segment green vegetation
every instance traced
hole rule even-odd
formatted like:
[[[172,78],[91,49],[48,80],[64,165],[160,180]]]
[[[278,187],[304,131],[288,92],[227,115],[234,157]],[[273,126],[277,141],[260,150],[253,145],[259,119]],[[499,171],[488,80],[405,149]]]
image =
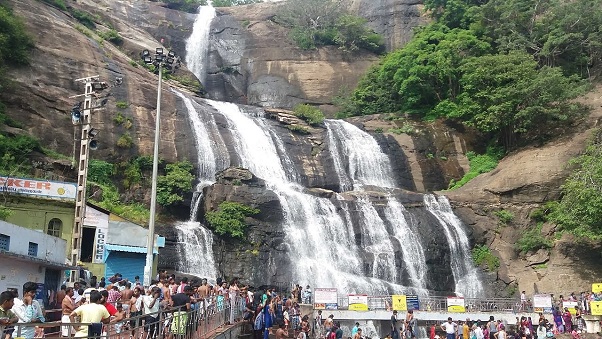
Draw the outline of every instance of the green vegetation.
[[[489,271],[496,271],[500,266],[500,259],[496,256],[492,254],[490,248],[485,245],[476,245],[472,250],[472,257],[475,264],[479,266],[486,266]]]
[[[115,105],[116,105],[117,108],[124,109],[129,107],[129,104],[127,102],[123,101],[117,101]]]
[[[172,79],[178,82],[179,83],[183,86],[191,90],[196,93],[201,93],[204,89],[201,83],[197,79],[193,77],[189,77],[185,75],[180,76],[176,75],[170,75]]]
[[[337,46],[342,50],[350,52],[365,49],[373,52],[380,53],[384,51],[384,45],[382,37],[369,28],[365,19],[351,14],[343,2],[339,0],[330,1],[318,0],[290,0],[283,4],[275,20],[279,23],[291,29],[290,36],[300,48],[308,50],[327,45]]]
[[[93,36],[93,32],[89,29],[82,25],[76,24],[74,27],[75,29],[89,38],[92,38]]]
[[[297,125],[287,125],[286,128],[295,133],[306,135],[310,134],[310,133],[309,129],[303,126]]]
[[[522,237],[516,242],[515,246],[516,250],[523,254],[536,251],[540,249],[550,249],[554,244],[542,234],[542,229],[543,223],[538,223],[535,227],[523,233]]]
[[[124,188],[129,189],[135,186],[143,183],[144,173],[152,170],[153,158],[150,156],[140,156],[130,161],[120,164],[120,169],[123,174],[123,181],[122,181]]]
[[[319,109],[313,106],[306,104],[300,104],[295,106],[293,110],[294,115],[306,121],[311,125],[318,125],[324,122],[325,117],[323,112]]]
[[[514,215],[512,212],[505,210],[499,210],[492,213],[495,215],[499,218],[500,223],[504,224],[508,224],[514,219]]]
[[[215,232],[221,235],[228,235],[235,238],[243,238],[245,234],[246,223],[244,218],[258,214],[260,211],[254,208],[240,203],[224,201],[219,206],[217,211],[209,212],[205,213],[205,218],[211,227],[213,228]]]
[[[490,147],[487,150],[486,154],[478,155],[473,152],[467,152],[466,156],[469,159],[470,169],[458,182],[452,180],[449,185],[449,190],[455,189],[461,187],[468,182],[480,174],[488,172],[496,168],[497,165],[503,154],[498,148]]]
[[[70,12],[76,20],[89,29],[92,30],[96,29],[96,26],[95,19],[90,13],[76,9],[72,9]]]
[[[402,134],[406,134],[410,135],[414,133],[415,131],[414,126],[409,123],[402,123],[404,124],[400,127],[396,128],[392,128],[388,130],[389,133],[398,134],[398,135]]]
[[[13,214],[13,211],[10,209],[4,206],[1,206],[0,204],[0,220],[5,220]]]
[[[163,3],[167,4],[167,8],[183,11],[190,13],[197,13],[199,6],[207,5],[207,0],[159,0]]]
[[[229,7],[250,4],[263,2],[260,0],[213,0],[212,4],[213,4],[214,7]]]
[[[67,7],[64,0],[42,0],[45,2],[58,8],[62,10],[67,10]]]
[[[193,169],[193,165],[187,161],[184,161],[166,165],[165,175],[158,177],[157,184],[157,202],[163,206],[171,206],[179,202],[183,201],[183,195],[191,191],[192,189],[192,184],[195,178],[192,173]]]
[[[541,263],[543,264],[538,264],[532,267],[535,269],[538,270],[544,270],[548,268],[548,265],[545,263]]]
[[[131,148],[133,145],[133,140],[130,134],[128,133],[124,133],[124,134],[120,136],[120,137],[117,141],[117,146],[121,148]]]
[[[563,193],[562,198],[557,205],[548,205],[552,209],[544,214],[551,221],[559,225],[561,230],[566,230],[576,235],[596,240],[602,239],[602,197],[602,130],[598,129],[594,134],[590,143],[582,155],[572,160],[570,164],[575,168],[562,187]]]
[[[123,43],[123,39],[118,32],[114,29],[108,29],[110,30],[102,31],[97,31],[97,34],[102,38],[116,45],[120,45]]]
[[[499,145],[507,149],[552,137],[552,130],[580,117],[586,110],[571,99],[587,91],[589,85],[581,79],[590,77],[602,70],[602,12],[585,9],[601,7],[600,0],[577,0],[569,3],[558,0],[550,0],[543,3],[532,0],[491,0],[487,1],[467,0],[425,0],[425,7],[434,20],[431,24],[416,30],[413,39],[401,49],[391,52],[364,76],[337,116],[349,116],[381,113],[412,114],[424,119],[444,118],[453,120],[481,132],[485,143]]]
[[[122,112],[117,112],[116,116],[113,119],[114,123],[118,125],[119,125],[123,124],[126,120],[126,119]]]

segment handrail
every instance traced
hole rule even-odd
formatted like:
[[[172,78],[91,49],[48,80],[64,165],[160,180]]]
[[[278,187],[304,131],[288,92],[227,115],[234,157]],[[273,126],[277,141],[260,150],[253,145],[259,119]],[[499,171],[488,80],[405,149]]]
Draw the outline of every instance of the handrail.
[[[197,306],[188,311],[182,311],[181,307],[161,309],[157,312],[151,314],[129,317],[121,321],[102,325],[102,334],[93,338],[129,338],[131,333],[137,338],[143,333],[149,333],[148,338],[159,339],[172,338],[174,333],[178,335],[178,339],[206,338],[220,328],[229,323],[233,323],[242,319],[242,313],[244,309],[244,299],[237,297],[232,304],[229,299],[218,300],[216,297],[215,302],[210,299],[197,302]],[[11,325],[14,329],[13,337],[22,337],[24,332],[41,331],[47,336],[61,336],[61,331],[65,338],[73,338],[75,333],[74,328],[82,326],[91,326],[91,323],[65,323],[58,321],[40,323],[19,323]],[[0,326],[0,334],[7,328]]]

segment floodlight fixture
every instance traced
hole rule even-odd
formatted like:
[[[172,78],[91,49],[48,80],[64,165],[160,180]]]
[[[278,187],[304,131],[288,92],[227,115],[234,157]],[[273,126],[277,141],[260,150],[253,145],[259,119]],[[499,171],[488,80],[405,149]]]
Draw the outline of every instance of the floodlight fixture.
[[[146,64],[153,64],[153,60],[151,56],[145,56],[143,59]]]
[[[147,56],[150,56],[150,51],[146,49],[142,51],[142,56],[143,58]]]
[[[75,125],[79,124],[81,121],[81,112],[79,108],[74,107],[72,111],[71,110],[71,115],[72,123]]]
[[[88,135],[90,138],[94,138],[98,135],[99,131],[98,129],[92,128],[91,128],[88,133]]]
[[[164,49],[162,47],[158,47],[157,49],[156,47],[156,54],[159,55],[163,55]]]
[[[99,145],[98,141],[94,139],[93,139],[89,141],[89,149],[92,150],[97,150]]]
[[[175,52],[171,50],[168,52],[168,57],[173,58],[175,57]]]
[[[93,91],[98,92],[103,90],[109,87],[109,85],[105,82],[94,82],[93,81],[92,86]]]

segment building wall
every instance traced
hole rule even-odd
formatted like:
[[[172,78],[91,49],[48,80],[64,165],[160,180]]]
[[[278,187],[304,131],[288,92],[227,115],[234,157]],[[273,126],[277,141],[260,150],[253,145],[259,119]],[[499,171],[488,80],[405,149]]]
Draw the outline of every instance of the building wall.
[[[66,240],[56,237],[47,235],[41,231],[29,230],[11,223],[0,220],[0,233],[10,236],[10,242],[8,252],[26,256],[28,256],[29,242],[37,244],[37,253],[36,258],[52,262],[52,263],[65,264],[67,257],[65,256],[66,250]]]
[[[5,206],[9,208],[14,213],[6,219],[6,221],[22,227],[47,233],[49,221],[55,217],[62,221],[61,238],[66,240],[66,251],[71,248],[72,231],[74,220],[74,202],[62,202],[44,199],[39,199],[9,196],[6,201]]]
[[[2,257],[3,262],[0,271],[0,291],[5,291],[9,288],[16,288],[19,292],[19,296],[22,296],[22,287],[25,282],[32,281],[38,283],[43,283],[45,275],[45,268],[36,263],[13,260],[6,260]]]

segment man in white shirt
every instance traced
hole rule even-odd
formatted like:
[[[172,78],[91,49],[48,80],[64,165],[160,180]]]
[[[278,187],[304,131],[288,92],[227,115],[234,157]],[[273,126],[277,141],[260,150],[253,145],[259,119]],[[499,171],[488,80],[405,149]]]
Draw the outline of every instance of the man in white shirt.
[[[457,333],[457,323],[453,322],[451,317],[448,317],[448,321],[442,324],[441,327],[442,330],[445,330],[447,339],[456,339]]]
[[[45,321],[41,308],[37,300],[34,300],[38,285],[34,282],[26,282],[23,286],[23,297],[22,301],[17,298],[14,299],[14,305],[12,309],[13,312],[19,319],[18,323],[22,324],[29,323],[39,323]],[[33,338],[35,333],[35,326],[15,326],[14,337]]]
[[[158,310],[159,312],[161,289],[158,287],[152,287],[150,295],[146,295],[141,297],[144,308],[145,319],[145,323],[144,328],[147,338],[155,338],[158,333],[160,320],[158,316]]]
[[[521,311],[525,311],[527,306],[527,300],[525,291],[522,291],[520,295],[521,305]]]

